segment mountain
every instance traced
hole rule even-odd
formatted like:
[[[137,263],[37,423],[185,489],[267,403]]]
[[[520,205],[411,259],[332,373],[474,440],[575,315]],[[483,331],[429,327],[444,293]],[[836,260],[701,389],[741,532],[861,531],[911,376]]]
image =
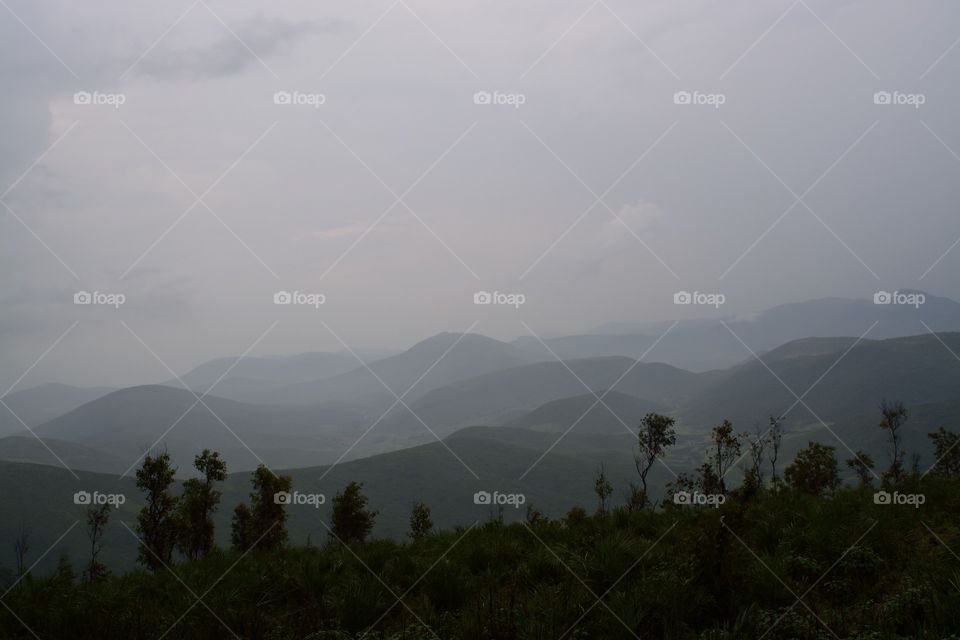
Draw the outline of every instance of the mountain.
[[[385,389],[381,381],[398,395],[404,394],[412,385],[417,384],[404,399],[408,402],[435,388],[468,378],[537,361],[543,359],[511,345],[477,334],[440,333],[417,344],[400,354],[369,363],[369,370],[361,365],[351,372],[324,380],[286,385],[271,392],[261,400],[285,404],[307,404],[330,400],[366,403],[386,408],[396,399]]]
[[[614,386],[615,391],[637,397],[665,408],[676,406],[688,400],[722,374],[694,374],[665,364],[637,362],[629,358],[613,357],[576,360],[542,362],[490,373],[444,386],[425,394],[410,405],[410,411],[403,407],[395,408],[371,433],[369,439],[380,446],[381,451],[433,440],[430,430],[441,437],[467,426],[505,424],[549,402],[582,395],[590,390],[599,393]]]
[[[0,437],[25,431],[20,419],[30,427],[34,427],[66,413],[86,403],[110,393],[113,389],[102,387],[81,388],[62,384],[46,384],[15,392],[3,398],[4,403],[17,415],[13,415],[0,405]]]
[[[904,290],[904,294],[922,294],[926,301],[918,307],[900,304],[875,304],[872,299],[825,298],[778,306],[748,318],[724,317],[729,330],[717,319],[683,320],[664,336],[671,323],[620,323],[604,325],[586,334],[553,338],[544,341],[562,358],[580,358],[615,355],[639,357],[660,340],[645,359],[662,362],[693,371],[702,371],[730,367],[751,356],[739,341],[738,337],[755,352],[761,353],[798,339],[811,337],[860,336],[870,329],[869,338],[880,339],[909,336],[926,332],[925,324],[935,332],[960,331],[960,303],[920,291]],[[512,343],[530,352],[547,352],[534,338],[524,337]]]
[[[120,474],[127,469],[131,461],[130,459],[79,444],[51,438],[43,438],[43,442],[31,435],[0,438],[0,460],[11,462],[22,462],[54,466],[66,465],[69,469]]]
[[[205,392],[213,384],[226,374],[215,387],[214,394],[220,397],[242,401],[248,399],[251,393],[257,393],[284,385],[321,380],[351,371],[358,366],[357,358],[347,352],[330,353],[317,352],[290,356],[278,356],[256,357],[251,356],[219,358],[203,363],[182,376],[181,380],[191,389],[199,393]],[[172,380],[163,386],[177,387],[182,386],[178,380]]]
[[[806,339],[789,343],[762,356],[762,363],[753,359],[737,367],[680,409],[684,423],[705,428],[728,418],[745,431],[755,423],[766,425],[769,415],[778,415],[793,407],[787,419],[792,428],[809,430],[810,439],[837,440],[820,425],[818,418],[825,422],[852,448],[882,449],[885,434],[878,428],[880,403],[885,399],[904,402],[912,414],[905,427],[908,450],[925,451],[930,447],[925,434],[942,425],[950,428],[957,418],[957,390],[960,386],[960,333],[941,333],[880,340],[862,340],[854,346],[855,338]],[[787,387],[803,399],[804,407]],[[848,452],[838,443],[844,455]]]
[[[651,412],[668,413],[671,409],[663,404],[645,400],[615,391],[605,392],[601,391],[596,394],[603,399],[602,405],[594,394],[585,394],[549,402],[526,414],[505,424],[509,427],[551,432],[565,432],[569,429],[579,434],[600,434],[621,433],[625,431],[623,423],[634,430],[645,415]]]
[[[117,391],[80,407],[37,428],[37,435],[78,444],[127,460],[129,466],[154,443],[169,450],[176,463],[185,469],[190,467],[194,455],[203,447],[220,450],[232,464],[232,469],[251,469],[262,460],[273,466],[294,466],[318,464],[334,460],[355,441],[364,419],[354,408],[338,403],[291,407],[247,404],[210,396],[201,405],[191,392],[162,386],[141,386]]]

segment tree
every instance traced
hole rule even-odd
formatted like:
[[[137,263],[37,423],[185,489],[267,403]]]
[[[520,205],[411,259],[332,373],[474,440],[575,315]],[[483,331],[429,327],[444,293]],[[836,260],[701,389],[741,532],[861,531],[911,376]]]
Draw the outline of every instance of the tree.
[[[104,504],[99,506],[91,506],[87,508],[86,517],[86,532],[90,545],[90,556],[88,564],[83,573],[84,579],[88,582],[94,582],[102,580],[109,574],[107,567],[98,559],[102,546],[102,537],[109,519],[111,508],[110,504]]]
[[[799,452],[792,464],[785,469],[785,480],[796,490],[817,496],[833,490],[840,484],[837,461],[834,454],[835,448],[810,441],[807,448]]]
[[[889,402],[882,400],[880,407],[882,418],[879,424],[880,428],[888,431],[891,453],[891,466],[884,474],[885,478],[889,478],[896,482],[900,480],[903,474],[903,461],[905,453],[902,449],[902,437],[901,430],[908,417],[907,411],[902,402]]]
[[[214,488],[214,483],[226,480],[226,465],[218,453],[206,449],[194,459],[194,466],[201,473],[201,478],[190,478],[183,482],[183,492],[180,499],[178,517],[180,537],[178,547],[183,554],[192,559],[203,557],[211,551],[214,545],[214,525],[212,517],[218,506],[222,493]]]
[[[935,450],[935,461],[931,471],[934,475],[949,477],[960,476],[960,440],[960,436],[941,427],[935,432],[929,433],[928,437],[933,442]]]
[[[634,457],[635,465],[641,480],[643,496],[642,501],[644,505],[649,503],[647,477],[653,465],[657,459],[663,457],[667,448],[676,443],[675,418],[649,412],[641,421],[638,434],[638,442],[640,451]]]
[[[770,457],[772,476],[772,482],[776,483],[778,479],[776,466],[781,447],[784,430],[783,425],[783,416],[775,417],[770,415],[768,435],[771,450]]]
[[[164,452],[154,456],[148,454],[144,459],[143,465],[136,473],[136,486],[146,493],[146,503],[139,513],[137,521],[137,531],[141,540],[138,560],[148,568],[155,571],[162,568],[170,563],[177,538],[177,525],[176,518],[177,498],[169,493],[169,488],[174,479],[175,471],[171,466],[169,453]]]
[[[284,495],[289,495],[293,480],[288,476],[278,476],[261,463],[252,475],[252,483],[253,489],[250,495],[251,508],[250,527],[247,533],[248,547],[254,545],[263,550],[277,549],[284,546],[288,538]]]
[[[594,477],[594,490],[598,498],[598,513],[606,513],[606,501],[613,492],[613,488],[606,475],[602,463]]]
[[[716,481],[718,493],[727,494],[724,478],[726,474],[739,457],[741,453],[741,442],[734,432],[732,423],[728,420],[724,420],[722,424],[712,429],[712,447],[708,458],[712,473],[712,477],[704,476],[704,480]]]
[[[755,437],[751,439],[749,433],[744,433],[743,437],[748,440],[749,445],[750,465],[747,469],[744,476],[743,487],[745,495],[754,495],[763,487],[764,477],[763,467],[764,457],[768,444],[767,434],[761,432],[759,425],[755,426]]]
[[[28,530],[22,524],[14,541],[14,553],[15,551],[17,578],[20,579],[26,574],[26,557],[30,549],[30,535]]]
[[[847,466],[854,470],[858,478],[861,487],[872,486],[873,472],[875,464],[873,458],[868,454],[859,450],[854,455],[854,457],[846,460]]]
[[[364,541],[373,528],[377,512],[367,509],[368,499],[362,492],[362,483],[351,481],[342,492],[336,494],[332,502],[332,535],[345,543]]]
[[[424,502],[415,502],[412,509],[409,522],[410,530],[409,535],[412,539],[417,540],[421,539],[430,534],[433,528],[433,523],[430,509]]]
[[[249,549],[255,540],[251,539],[252,525],[252,514],[246,503],[240,503],[235,507],[232,520],[231,529],[231,543],[233,548],[238,551],[245,552]]]

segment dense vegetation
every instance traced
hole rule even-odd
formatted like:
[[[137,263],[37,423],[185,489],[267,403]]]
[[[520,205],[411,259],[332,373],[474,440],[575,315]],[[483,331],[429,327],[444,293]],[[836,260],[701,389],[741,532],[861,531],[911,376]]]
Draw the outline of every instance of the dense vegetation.
[[[428,504],[412,504],[409,542],[368,538],[377,512],[353,482],[334,498],[327,539],[299,548],[286,544],[282,502],[269,497],[292,490],[287,479],[262,468],[252,476],[251,501],[235,509],[233,549],[212,548],[206,524],[219,496],[213,484],[223,478],[218,459],[207,451],[196,459],[204,479],[188,481],[177,505],[170,503],[164,455],[147,457],[137,479],[149,498],[138,526],[144,570],[109,576],[93,559],[80,577],[65,558],[56,574],[41,578],[25,572],[0,598],[0,638],[261,638],[265,639],[434,638],[656,638],[689,639],[778,638],[960,638],[960,539],[960,449],[956,435],[942,429],[930,436],[939,462],[928,475],[907,465],[894,435],[907,414],[894,405],[885,406],[881,426],[891,434],[891,467],[874,477],[870,458],[857,454],[845,462],[861,479],[856,487],[840,485],[834,448],[812,442],[779,476],[775,460],[777,420],[765,434],[737,435],[726,421],[713,431],[713,446],[701,468],[674,481],[674,491],[713,496],[712,506],[651,505],[644,492],[644,473],[673,439],[672,420],[651,414],[640,427],[639,480],[627,505],[614,506],[603,469],[596,475],[597,511],[575,507],[562,519],[546,518],[530,505],[525,522],[507,525],[494,513],[489,521],[443,531],[433,531]],[[742,457],[746,462],[741,485],[726,487],[725,472]],[[94,551],[102,522],[95,518],[87,524]]]

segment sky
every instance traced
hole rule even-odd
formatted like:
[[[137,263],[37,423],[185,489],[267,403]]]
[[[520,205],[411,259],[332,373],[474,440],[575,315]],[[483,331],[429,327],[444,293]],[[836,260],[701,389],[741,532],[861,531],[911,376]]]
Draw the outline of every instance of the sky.
[[[0,393],[50,381],[95,386],[161,381],[213,357],[366,348],[404,348],[438,331],[473,331],[503,339],[578,333],[604,323],[752,313],[779,304],[826,296],[869,297],[879,290],[916,288],[959,299],[960,124],[955,116],[960,90],[960,6],[950,1],[721,1],[533,0],[529,2],[408,0],[329,2],[1,0],[0,5],[0,306]],[[723,307],[673,304],[679,290],[723,295]],[[477,292],[497,292],[492,304],[475,304]]]

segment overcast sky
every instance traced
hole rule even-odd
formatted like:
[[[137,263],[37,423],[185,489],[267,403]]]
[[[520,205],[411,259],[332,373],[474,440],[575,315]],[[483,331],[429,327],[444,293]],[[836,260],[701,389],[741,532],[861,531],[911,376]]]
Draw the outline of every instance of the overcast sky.
[[[833,295],[869,298],[875,290],[914,287],[960,299],[960,248],[944,255],[960,236],[960,124],[955,117],[960,90],[960,6],[950,1],[649,1],[608,0],[299,2],[3,0],[0,7],[0,203],[0,382],[21,388],[47,381],[117,385],[168,379],[165,364],[180,373],[213,356],[340,350],[342,345],[402,348],[439,331],[474,331],[504,339],[527,334],[523,322],[542,336],[581,332],[600,324],[710,314],[672,304],[677,290],[724,293],[723,314],[748,313],[782,303]],[[475,291],[523,293],[522,307],[474,305]],[[323,294],[323,306],[273,304],[277,291]],[[74,304],[80,291],[125,295],[123,306]],[[878,90],[904,104],[875,104]]]

